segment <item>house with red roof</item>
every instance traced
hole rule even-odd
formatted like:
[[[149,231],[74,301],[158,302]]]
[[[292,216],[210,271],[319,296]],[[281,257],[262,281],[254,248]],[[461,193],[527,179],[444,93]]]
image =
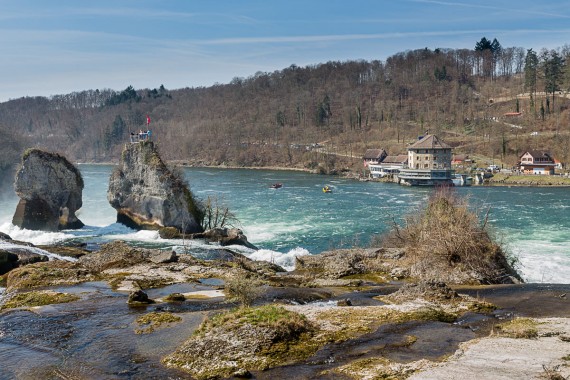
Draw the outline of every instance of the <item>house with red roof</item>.
[[[530,150],[523,153],[519,158],[518,166],[520,171],[525,174],[544,175],[550,175],[554,174],[556,164],[555,160],[549,152],[540,150]]]

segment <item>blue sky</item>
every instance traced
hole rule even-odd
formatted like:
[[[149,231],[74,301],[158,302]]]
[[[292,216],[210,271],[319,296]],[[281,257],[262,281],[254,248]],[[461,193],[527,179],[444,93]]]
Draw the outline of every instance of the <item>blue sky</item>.
[[[503,47],[521,46],[526,49],[557,48],[570,43],[570,2],[556,0],[544,2],[533,0],[449,0],[293,0],[281,1],[259,0],[165,0],[99,1],[61,0],[0,0],[0,101],[27,96],[47,96],[83,90],[109,88],[121,91],[131,84],[136,88],[154,88],[164,84],[167,89],[203,86],[228,82],[235,77],[247,77],[258,72],[272,72],[294,64],[302,66],[336,60],[383,60],[397,52],[422,48],[472,48],[481,37],[497,38]]]

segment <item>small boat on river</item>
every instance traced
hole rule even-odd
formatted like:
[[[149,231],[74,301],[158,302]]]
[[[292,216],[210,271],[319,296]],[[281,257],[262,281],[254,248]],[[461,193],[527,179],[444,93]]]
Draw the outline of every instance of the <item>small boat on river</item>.
[[[269,188],[276,189],[282,188],[283,184],[282,186],[282,183],[275,183],[269,186],[271,187]]]
[[[322,190],[324,194],[325,193],[331,193],[332,191],[332,189],[327,185],[328,186],[324,186]]]

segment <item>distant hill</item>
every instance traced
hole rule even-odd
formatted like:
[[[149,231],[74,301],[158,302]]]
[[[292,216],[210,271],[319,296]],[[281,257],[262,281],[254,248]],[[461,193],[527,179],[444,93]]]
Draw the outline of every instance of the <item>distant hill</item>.
[[[29,146],[61,152],[74,161],[91,162],[117,161],[123,144],[128,141],[129,134],[146,128],[146,115],[151,118],[150,129],[165,159],[212,165],[318,167],[329,169],[357,163],[366,148],[381,147],[394,154],[404,151],[407,144],[428,131],[439,135],[459,152],[482,155],[511,163],[522,149],[535,148],[548,149],[563,160],[569,160],[570,133],[569,100],[558,93],[570,89],[570,76],[565,62],[557,85],[548,87],[548,72],[549,52],[540,55],[535,70],[535,81],[529,90],[529,73],[528,52],[521,48],[491,48],[479,41],[474,49],[425,49],[403,52],[390,57],[384,61],[358,61],[330,62],[304,67],[292,66],[270,73],[257,73],[247,78],[236,78],[229,83],[205,87],[170,90],[162,87],[155,89],[89,90],[50,97],[27,97],[0,103],[0,131],[12,131],[16,150]],[[4,145],[0,150],[0,162],[14,160]],[[507,120],[504,113],[521,111],[521,116]],[[534,96],[517,99],[517,94],[530,91]],[[529,137],[532,130],[542,132],[535,138]],[[568,57],[568,51],[559,49],[560,56]],[[557,89],[542,95],[537,93],[550,88]]]

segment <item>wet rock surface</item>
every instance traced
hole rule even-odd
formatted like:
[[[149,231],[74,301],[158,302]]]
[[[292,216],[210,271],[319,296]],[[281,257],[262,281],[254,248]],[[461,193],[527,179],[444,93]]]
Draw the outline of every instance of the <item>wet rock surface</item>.
[[[444,283],[431,281],[421,281],[417,283],[409,283],[405,284],[399,289],[385,298],[395,302],[400,303],[417,299],[422,299],[442,302],[449,301],[460,298],[459,294]]]
[[[375,268],[385,268],[386,251],[373,252],[362,249],[355,257],[339,257],[336,264],[314,264],[317,274],[283,272],[268,263],[254,262],[227,249],[217,260],[204,261],[184,254],[132,247],[121,241],[101,246],[101,251],[84,254],[76,263],[58,261],[42,262],[14,270],[7,275],[8,293],[27,291],[32,285],[50,288],[57,292],[79,294],[81,299],[67,304],[50,305],[30,310],[4,310],[0,317],[0,358],[4,370],[14,378],[32,374],[45,378],[56,376],[74,378],[111,378],[119,376],[186,379],[195,377],[187,361],[190,356],[198,367],[213,368],[227,360],[221,376],[251,376],[258,379],[293,378],[363,378],[369,373],[404,377],[437,365],[440,357],[451,355],[465,342],[488,335],[496,323],[519,316],[570,316],[569,285],[534,284],[466,287],[451,287],[434,281],[411,284],[373,282],[371,277],[349,286],[335,286],[353,279],[333,279],[338,275],[370,273]],[[281,305],[306,319],[310,326],[288,340],[274,329],[281,324],[246,327],[248,318],[214,326],[200,340],[192,334],[206,318],[235,307],[236,303],[226,303],[219,290],[227,278],[245,276],[261,283],[262,295],[255,301],[253,310],[265,305]],[[168,312],[180,317],[180,321],[140,336],[136,334],[138,317],[151,312]],[[143,293],[156,304],[139,303],[135,308],[128,306],[129,296]],[[497,309],[469,309],[466,305],[474,299],[496,304]],[[306,279],[316,280],[326,266],[326,286],[308,288]],[[12,359],[17,354],[27,358],[23,366]],[[223,352],[231,353],[225,360],[217,360]],[[299,340],[303,334],[309,334],[310,340]],[[85,282],[104,279],[106,283]],[[276,353],[267,359],[261,354]],[[213,281],[197,281],[206,277]],[[295,345],[296,351],[287,351]],[[169,367],[164,365],[167,356]]]
[[[295,270],[304,273],[308,273],[313,276],[324,279],[340,279],[341,277],[376,272],[384,272],[386,269],[384,262],[385,255],[387,251],[383,249],[343,249],[328,252],[324,252],[318,255],[312,255],[297,257]],[[394,254],[391,250],[389,254]]]

